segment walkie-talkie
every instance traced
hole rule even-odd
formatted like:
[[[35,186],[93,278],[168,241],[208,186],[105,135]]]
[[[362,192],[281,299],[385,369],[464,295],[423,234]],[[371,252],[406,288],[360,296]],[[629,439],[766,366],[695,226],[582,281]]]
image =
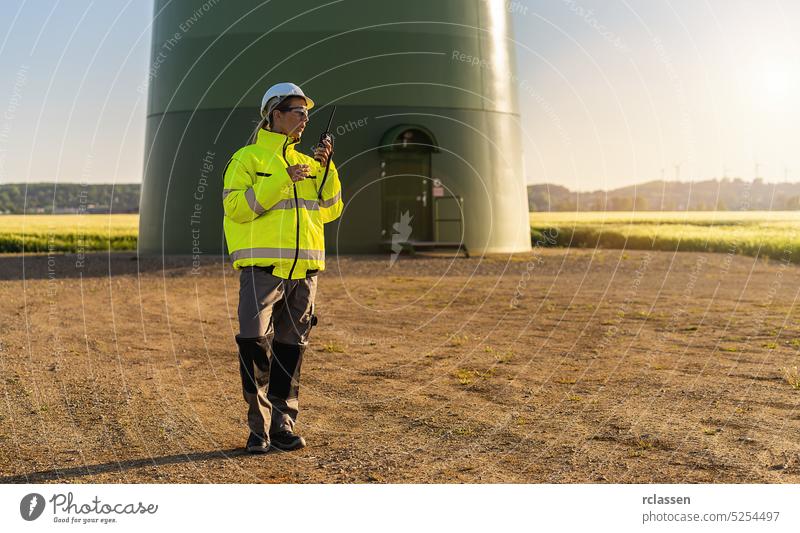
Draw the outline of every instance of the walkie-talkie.
[[[330,165],[333,155],[333,146],[334,140],[330,130],[335,112],[337,106],[333,105],[327,126],[324,132],[320,135],[319,146],[324,146],[324,141],[327,140],[331,143],[331,151],[327,159],[324,175],[318,190],[318,195],[321,200],[322,191],[329,172]],[[315,157],[315,160],[321,163],[321,161]]]
[[[333,137],[330,132],[333,117],[334,117],[336,106],[333,106],[332,109],[327,126],[324,132],[321,134],[318,145],[323,146],[325,140],[328,140],[332,145],[333,141]],[[321,163],[321,161],[315,157],[316,160]],[[330,156],[328,159],[330,160]]]

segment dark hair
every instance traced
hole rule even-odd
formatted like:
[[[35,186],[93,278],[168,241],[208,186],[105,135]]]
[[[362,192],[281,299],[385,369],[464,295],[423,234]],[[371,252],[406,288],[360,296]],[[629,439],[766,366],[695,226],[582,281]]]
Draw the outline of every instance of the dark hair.
[[[292,106],[287,106],[282,103],[280,104],[274,108],[272,110],[270,114],[270,124],[272,121],[272,119],[271,114],[275,112],[273,111],[289,112]]]

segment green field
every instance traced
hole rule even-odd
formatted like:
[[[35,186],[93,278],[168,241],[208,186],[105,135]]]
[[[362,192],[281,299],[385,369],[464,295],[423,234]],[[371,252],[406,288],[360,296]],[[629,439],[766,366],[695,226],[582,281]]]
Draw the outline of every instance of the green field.
[[[112,250],[135,250],[137,245],[138,223],[139,218],[137,214],[117,214],[111,215],[89,214],[65,214],[63,215],[0,215],[0,252],[5,253],[34,252],[66,252]]]
[[[614,248],[674,251],[705,251],[767,257],[800,263],[800,212],[768,212],[764,211],[738,212],[555,212],[530,214],[533,245]],[[0,215],[0,252],[64,252],[109,250],[135,250],[137,242],[138,214],[114,215]]]
[[[800,212],[796,211],[696,212],[547,212],[530,213],[530,219],[533,243],[543,245],[673,251],[704,251],[766,257],[800,263]]]

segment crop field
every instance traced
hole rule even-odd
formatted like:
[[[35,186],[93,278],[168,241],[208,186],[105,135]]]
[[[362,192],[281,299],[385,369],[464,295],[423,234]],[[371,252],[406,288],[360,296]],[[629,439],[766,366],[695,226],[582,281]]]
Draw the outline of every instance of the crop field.
[[[62,215],[0,215],[0,253],[41,252],[63,252],[117,250],[135,250],[137,245],[138,223],[138,214],[115,214],[111,215],[93,214],[64,214]]]
[[[765,257],[800,263],[800,211],[691,212],[565,212],[529,213],[534,244],[596,248],[674,251],[693,251],[716,252]]]
[[[529,214],[533,245],[545,246],[674,251],[695,251],[766,257],[800,263],[800,211],[770,212],[766,211],[732,212],[717,211],[713,212],[538,212]],[[108,250],[136,250],[139,216],[135,214],[87,215],[0,215],[0,253],[101,251]]]

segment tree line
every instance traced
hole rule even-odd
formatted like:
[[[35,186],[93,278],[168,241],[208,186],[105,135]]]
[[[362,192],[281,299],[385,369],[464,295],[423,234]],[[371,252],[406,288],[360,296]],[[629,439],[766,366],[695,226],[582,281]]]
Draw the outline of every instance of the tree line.
[[[0,213],[5,214],[70,213],[137,213],[139,208],[140,184],[88,184],[66,183],[14,183],[10,184],[0,184]]]
[[[738,178],[724,178],[694,182],[653,181],[606,191],[600,190],[583,192],[573,191],[560,185],[546,184],[528,185],[529,210],[534,211],[694,211],[800,210],[800,183],[765,183],[761,178],[749,182]]]

